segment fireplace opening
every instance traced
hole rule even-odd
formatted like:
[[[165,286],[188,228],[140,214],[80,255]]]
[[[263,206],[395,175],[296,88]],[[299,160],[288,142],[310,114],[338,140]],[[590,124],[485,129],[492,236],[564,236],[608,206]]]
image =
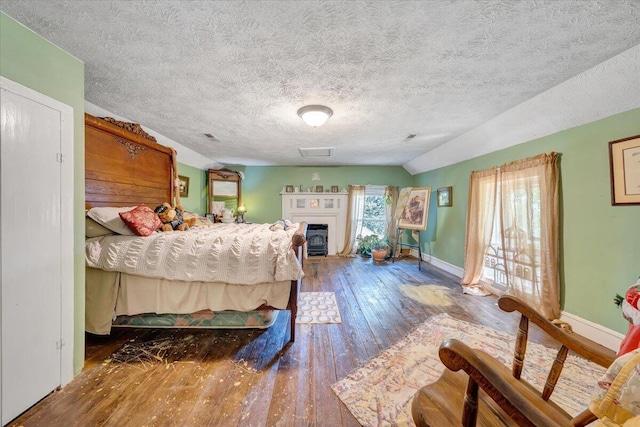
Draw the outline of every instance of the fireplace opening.
[[[322,255],[327,256],[328,252],[328,224],[308,224],[306,236],[307,242],[307,253],[309,256],[316,255]]]

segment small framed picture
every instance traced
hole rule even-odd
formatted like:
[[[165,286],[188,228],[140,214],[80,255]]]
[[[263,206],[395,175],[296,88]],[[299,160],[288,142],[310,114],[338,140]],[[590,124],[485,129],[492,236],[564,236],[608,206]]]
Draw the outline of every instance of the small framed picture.
[[[452,187],[443,187],[437,189],[437,199],[438,207],[451,207],[452,205]]]
[[[336,193],[339,192],[339,187],[337,185],[333,185],[332,187],[331,185],[331,191],[332,193]]]
[[[611,176],[611,202],[613,206],[628,205],[640,205],[640,135],[609,142],[610,178]]]
[[[178,178],[178,182],[179,192],[180,197],[188,197],[189,187],[189,177],[181,176],[179,174]]]
[[[315,191],[316,193],[320,193],[324,192],[323,186],[321,185],[316,185],[315,187]]]
[[[294,188],[293,185],[286,185],[285,190],[288,193],[292,193],[294,192]]]

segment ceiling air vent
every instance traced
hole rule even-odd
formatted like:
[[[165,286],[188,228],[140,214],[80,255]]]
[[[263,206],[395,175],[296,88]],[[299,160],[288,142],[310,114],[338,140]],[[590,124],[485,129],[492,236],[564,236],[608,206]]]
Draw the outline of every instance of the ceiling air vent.
[[[204,137],[205,136],[215,142],[220,142],[221,140],[214,135],[210,133],[204,133]]]
[[[331,157],[334,153],[336,147],[320,147],[318,148],[299,148],[300,153],[302,157]]]

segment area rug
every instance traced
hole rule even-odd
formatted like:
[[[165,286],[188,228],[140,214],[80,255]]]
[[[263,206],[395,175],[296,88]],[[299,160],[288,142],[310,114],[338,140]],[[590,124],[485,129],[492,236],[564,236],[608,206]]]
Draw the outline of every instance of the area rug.
[[[447,338],[456,338],[475,348],[479,348],[496,357],[510,367],[514,345],[515,336],[489,328],[455,319],[445,314],[433,317],[416,328],[400,341],[332,386],[333,390],[360,423],[364,426],[414,426],[411,416],[411,401],[415,393],[423,386],[436,380],[446,368],[440,361],[437,354],[440,343]],[[568,355],[564,369],[552,398],[571,415],[576,415],[586,408],[594,392],[598,380],[606,371],[599,366],[573,355]],[[549,349],[530,341],[528,348],[522,377],[540,389],[558,349]]]
[[[406,296],[417,301],[427,305],[438,306],[444,307],[454,305],[448,295],[451,293],[451,289],[444,286],[431,284],[419,285],[405,284],[399,286],[399,290]]]
[[[296,319],[296,323],[305,324],[337,324],[341,323],[341,318],[334,292],[300,292],[298,299],[298,310]]]

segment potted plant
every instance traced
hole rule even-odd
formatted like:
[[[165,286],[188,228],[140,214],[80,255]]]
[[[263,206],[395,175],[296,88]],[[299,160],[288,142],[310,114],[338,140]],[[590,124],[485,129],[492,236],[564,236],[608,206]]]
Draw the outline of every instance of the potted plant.
[[[371,253],[373,248],[373,245],[377,243],[380,239],[378,235],[374,234],[360,238],[358,245],[358,250],[361,256],[366,257],[371,257]]]
[[[371,251],[371,254],[375,262],[380,262],[384,261],[387,257],[389,249],[389,242],[387,238],[382,238],[373,243]]]

